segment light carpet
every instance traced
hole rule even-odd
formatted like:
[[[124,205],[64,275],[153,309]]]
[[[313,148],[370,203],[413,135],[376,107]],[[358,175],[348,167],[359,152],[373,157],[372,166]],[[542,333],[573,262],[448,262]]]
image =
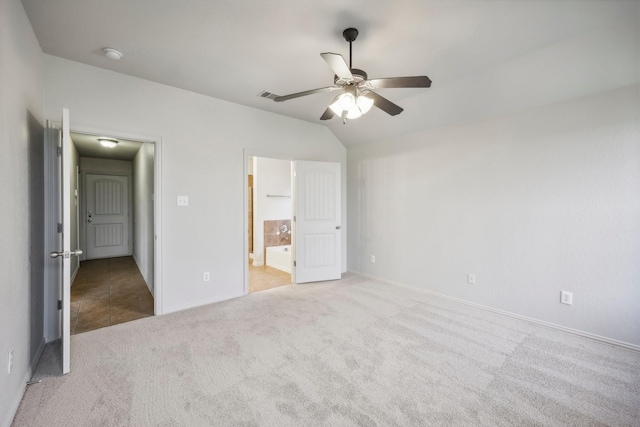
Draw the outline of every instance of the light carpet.
[[[606,425],[640,425],[640,353],[631,351],[351,274],[339,281],[279,288],[165,316],[153,317],[72,336],[72,372],[65,376],[45,377],[41,384],[29,386],[12,425],[16,426],[349,426]]]

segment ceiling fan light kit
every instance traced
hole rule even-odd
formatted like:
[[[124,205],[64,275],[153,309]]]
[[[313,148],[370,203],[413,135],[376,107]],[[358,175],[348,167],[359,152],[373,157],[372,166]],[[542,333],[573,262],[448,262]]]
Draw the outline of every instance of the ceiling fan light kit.
[[[343,91],[332,102],[322,115],[319,120],[328,120],[337,115],[346,123],[346,119],[356,119],[367,113],[374,105],[388,114],[394,116],[403,112],[402,108],[376,93],[372,89],[389,88],[427,88],[431,86],[431,80],[426,76],[400,77],[373,79],[368,79],[367,73],[359,69],[352,68],[352,44],[358,36],[358,30],[354,28],[346,28],[342,35],[349,44],[349,66],[340,54],[332,53],[321,53],[321,56],[331,68],[335,74],[333,86],[322,88],[281,96],[265,91],[261,92],[258,96],[274,100],[276,102],[282,102],[292,99],[323,92]]]

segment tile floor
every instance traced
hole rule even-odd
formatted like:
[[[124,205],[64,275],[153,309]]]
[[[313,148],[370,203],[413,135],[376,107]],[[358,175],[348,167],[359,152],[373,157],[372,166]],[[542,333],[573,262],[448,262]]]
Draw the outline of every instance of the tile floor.
[[[249,269],[249,293],[261,291],[277,287],[291,284],[291,275],[285,272],[265,265],[258,267],[252,265],[252,260],[250,260]]]
[[[115,258],[83,261],[71,287],[71,335],[130,321],[153,315],[154,311],[153,298],[132,256]]]

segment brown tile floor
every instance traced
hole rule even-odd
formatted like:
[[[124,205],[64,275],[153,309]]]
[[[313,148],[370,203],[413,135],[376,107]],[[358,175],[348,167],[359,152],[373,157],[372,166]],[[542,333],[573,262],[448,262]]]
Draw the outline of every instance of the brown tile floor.
[[[281,286],[288,285],[291,283],[291,275],[285,272],[265,265],[258,267],[252,265],[252,260],[250,260],[249,269],[249,293],[257,292]]]
[[[153,298],[132,257],[115,258],[83,261],[71,287],[71,334],[75,334],[130,321],[153,315],[154,311]]]

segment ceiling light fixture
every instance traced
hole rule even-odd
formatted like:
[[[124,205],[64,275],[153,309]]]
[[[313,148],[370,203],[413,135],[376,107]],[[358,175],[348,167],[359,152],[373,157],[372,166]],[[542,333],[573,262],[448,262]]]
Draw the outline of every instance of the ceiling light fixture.
[[[119,141],[115,139],[111,138],[101,137],[98,140],[102,146],[109,148],[113,148],[117,145]]]
[[[123,54],[119,51],[115,49],[106,47],[108,48],[106,48],[102,49],[106,57],[113,60],[119,60],[122,58]]]
[[[365,114],[374,106],[392,116],[400,114],[404,109],[373,91],[373,90],[391,88],[427,88],[431,86],[431,80],[426,76],[417,76],[368,79],[367,72],[352,67],[352,44],[358,36],[358,30],[354,28],[348,28],[343,31],[343,37],[349,44],[349,60],[348,64],[340,54],[328,52],[320,54],[334,73],[334,85],[326,87],[281,96],[265,91],[260,92],[259,96],[279,102],[319,93],[340,91],[340,95],[336,97],[322,115],[319,120],[329,120],[337,115],[345,124],[347,119],[355,119]]]
[[[329,107],[333,112],[336,115],[343,118],[343,122],[347,119],[356,119],[367,113],[373,105],[374,101],[363,94],[360,94],[358,89],[354,86],[347,86],[344,93],[336,97]]]

